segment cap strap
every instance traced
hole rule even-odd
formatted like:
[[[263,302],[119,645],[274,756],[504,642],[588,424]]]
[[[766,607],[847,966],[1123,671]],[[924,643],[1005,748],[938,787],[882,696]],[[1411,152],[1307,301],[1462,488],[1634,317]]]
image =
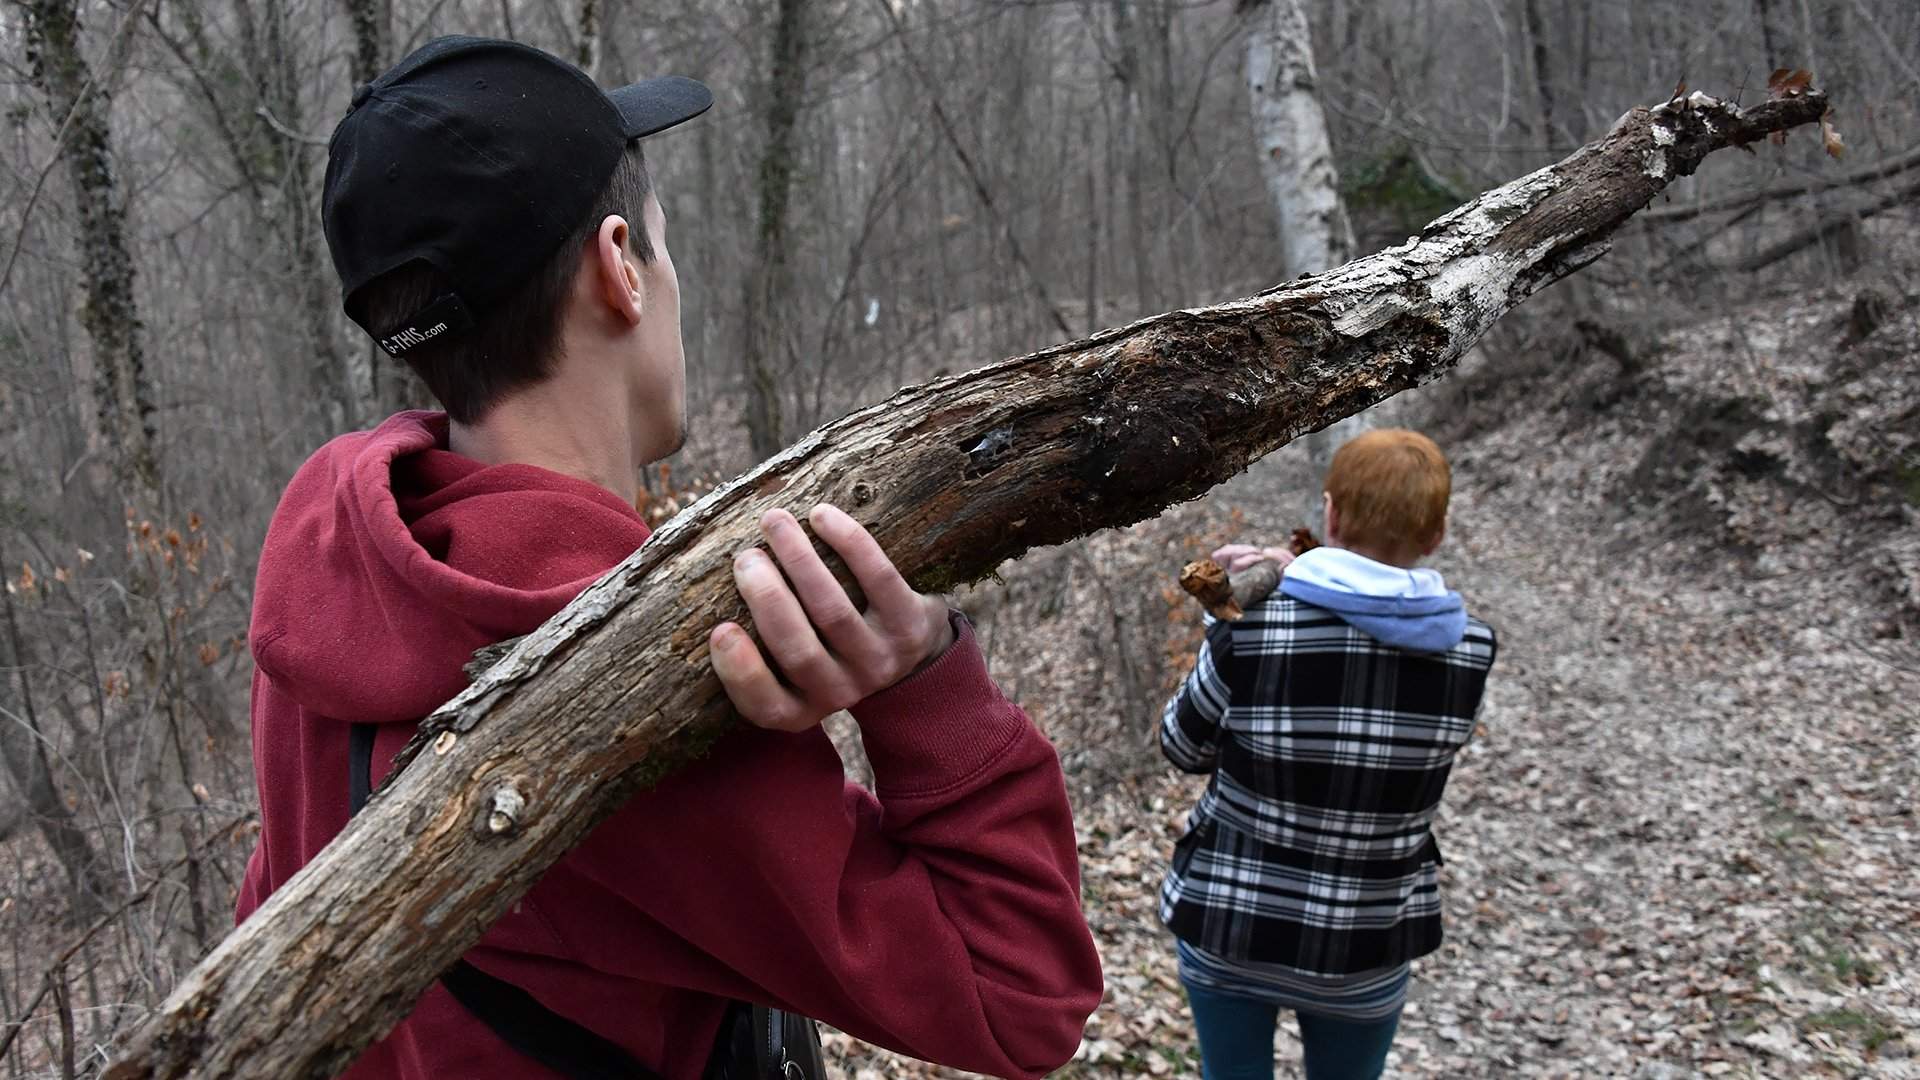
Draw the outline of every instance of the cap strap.
[[[392,357],[400,357],[412,349],[442,336],[460,332],[473,326],[475,321],[457,294],[447,292],[378,339],[380,346]]]

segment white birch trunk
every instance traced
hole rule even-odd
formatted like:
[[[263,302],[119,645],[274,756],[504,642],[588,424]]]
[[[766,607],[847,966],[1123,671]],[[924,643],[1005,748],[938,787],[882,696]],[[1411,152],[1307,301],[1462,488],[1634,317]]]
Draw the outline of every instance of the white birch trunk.
[[[1320,272],[1352,259],[1356,245],[1351,225],[1339,195],[1339,178],[1319,97],[1310,31],[1302,0],[1267,0],[1250,28],[1247,41],[1247,70],[1253,127],[1266,186],[1279,222],[1282,280]],[[1315,483],[1301,503],[1302,522],[1318,531],[1322,527],[1319,478],[1323,477],[1336,447],[1372,426],[1371,411],[1351,416],[1301,439]]]

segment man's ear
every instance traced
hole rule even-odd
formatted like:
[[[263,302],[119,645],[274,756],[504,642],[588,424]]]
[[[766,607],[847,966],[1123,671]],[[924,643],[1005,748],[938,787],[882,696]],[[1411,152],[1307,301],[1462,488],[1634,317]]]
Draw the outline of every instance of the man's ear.
[[[594,238],[594,264],[603,299],[613,311],[630,325],[637,325],[640,321],[644,306],[644,291],[638,271],[629,255],[628,244],[629,224],[619,215],[608,215],[601,223]]]
[[[1338,511],[1329,492],[1323,491],[1323,541],[1330,542],[1338,535]]]
[[[1447,522],[1444,516],[1441,522],[1424,548],[1421,554],[1423,558],[1432,555],[1441,545],[1445,539],[1447,528]]]

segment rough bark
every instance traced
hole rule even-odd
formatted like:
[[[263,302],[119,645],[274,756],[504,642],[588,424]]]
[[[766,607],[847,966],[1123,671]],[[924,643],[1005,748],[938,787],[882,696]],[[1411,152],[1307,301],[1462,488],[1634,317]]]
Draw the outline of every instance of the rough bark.
[[[385,68],[390,34],[388,9],[383,0],[341,0],[351,23],[355,49],[354,54],[353,75],[357,83],[371,83]]]
[[[1322,271],[1351,259],[1356,246],[1351,224],[1339,194],[1339,180],[1323,110],[1319,98],[1309,23],[1301,0],[1263,0],[1263,11],[1249,26],[1246,63],[1254,130],[1263,174],[1280,226],[1282,280]],[[1337,446],[1372,426],[1365,414],[1357,414],[1305,437],[1304,450],[1314,477],[1323,476]],[[1312,525],[1320,520],[1320,495],[1317,484],[1301,500],[1302,523]]]
[[[109,446],[117,474],[131,482],[135,499],[151,514],[159,505],[160,472],[152,417],[154,396],[144,364],[140,321],[134,291],[134,263],[126,244],[123,202],[114,168],[108,87],[93,74],[81,50],[79,13],[74,0],[33,0],[26,4],[28,53],[32,76],[45,94],[52,122],[67,134],[59,151],[65,162],[75,204],[85,297],[80,316],[93,347],[94,391],[101,430]]]
[[[745,310],[745,357],[748,399],[747,413],[750,447],[756,462],[768,458],[785,444],[774,355],[784,337],[784,316],[789,285],[786,262],[788,213],[797,152],[794,141],[806,79],[805,55],[808,0],[780,0],[771,41],[771,73],[765,93],[766,144],[758,168],[759,213],[754,264],[748,276]]]
[[[1772,101],[1743,114],[1704,97],[1628,113],[1607,136],[1564,161],[1487,193],[1389,251],[1228,304],[1178,311],[916,387],[830,424],[696,504],[423,724],[388,784],[327,848],[208,956],[129,1039],[108,1077],[324,1076],[339,1070],[406,1011],[422,990],[557,859],[632,793],[707,748],[735,723],[707,660],[707,632],[719,620],[747,618],[730,578],[731,555],[757,540],[756,519],[765,509],[835,501],[865,522],[917,589],[937,592],[982,576],[1029,549],[1140,520],[1205,491],[1291,439],[1444,373],[1497,318],[1530,294],[1602,256],[1612,232],[1676,176],[1690,173],[1712,149],[1818,119],[1827,104],[1821,94]]]

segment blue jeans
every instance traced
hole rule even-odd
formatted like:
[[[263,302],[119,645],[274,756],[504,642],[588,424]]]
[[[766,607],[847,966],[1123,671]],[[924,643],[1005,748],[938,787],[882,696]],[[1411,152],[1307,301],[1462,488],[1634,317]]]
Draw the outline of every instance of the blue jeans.
[[[1280,1006],[1254,999],[1185,985],[1199,1037],[1204,1080],[1272,1080],[1274,1036]],[[1307,1080],[1376,1080],[1381,1076],[1400,1015],[1397,1009],[1392,1015],[1375,1021],[1351,1021],[1297,1012]]]

